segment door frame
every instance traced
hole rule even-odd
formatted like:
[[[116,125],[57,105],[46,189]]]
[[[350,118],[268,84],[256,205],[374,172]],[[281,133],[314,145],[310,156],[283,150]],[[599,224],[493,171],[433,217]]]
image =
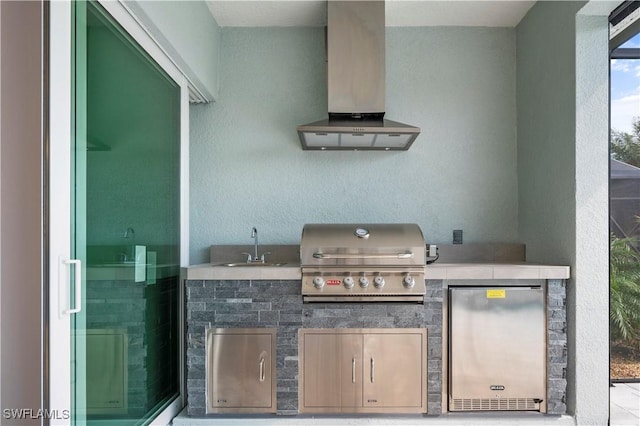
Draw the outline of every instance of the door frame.
[[[48,52],[48,62],[45,67],[50,83],[48,93],[43,93],[45,106],[48,113],[49,130],[45,148],[48,153],[48,186],[47,190],[49,233],[45,236],[48,252],[49,299],[48,304],[48,339],[45,350],[45,377],[43,382],[49,389],[42,389],[49,399],[49,408],[58,414],[49,421],[51,425],[68,425],[71,402],[71,352],[70,316],[63,311],[68,308],[70,276],[71,267],[62,262],[71,259],[71,178],[72,122],[71,99],[72,87],[72,6],[70,1],[55,1],[49,3],[49,32],[45,36]],[[97,0],[98,2],[175,82],[180,88],[180,267],[188,266],[189,240],[189,91],[188,81],[184,74],[123,2]],[[167,425],[183,407],[185,398],[183,361],[184,325],[181,320],[179,325],[180,335],[179,346],[180,395],[149,424]],[[179,318],[183,317],[183,289],[179,285]]]

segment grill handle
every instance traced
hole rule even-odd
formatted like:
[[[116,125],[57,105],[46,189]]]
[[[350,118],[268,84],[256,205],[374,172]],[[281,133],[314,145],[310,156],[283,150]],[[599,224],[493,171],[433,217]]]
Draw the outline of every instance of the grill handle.
[[[414,254],[411,252],[391,254],[363,254],[341,253],[321,253],[317,252],[313,254],[313,258],[320,259],[408,259],[413,258]]]

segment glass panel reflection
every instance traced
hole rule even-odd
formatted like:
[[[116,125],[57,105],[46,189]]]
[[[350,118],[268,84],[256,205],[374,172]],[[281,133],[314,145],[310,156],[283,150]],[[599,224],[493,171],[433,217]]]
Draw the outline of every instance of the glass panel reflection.
[[[142,424],[178,394],[178,321],[180,89],[97,4],[87,3],[86,62],[87,81],[86,224],[87,279],[86,286],[86,398],[87,424]]]

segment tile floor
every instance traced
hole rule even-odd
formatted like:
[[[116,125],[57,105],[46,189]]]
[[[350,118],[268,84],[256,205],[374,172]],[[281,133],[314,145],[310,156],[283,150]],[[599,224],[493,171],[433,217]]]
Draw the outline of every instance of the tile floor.
[[[610,426],[636,426],[640,425],[640,383],[614,383],[610,390]]]
[[[512,426],[516,425],[527,426],[576,426],[573,418],[569,416],[546,416],[534,413],[486,413],[479,415],[475,413],[462,413],[448,414],[436,417],[430,417],[403,415],[387,415],[359,417],[346,415],[338,416],[323,416],[319,417],[307,416],[285,417],[241,418],[228,416],[215,418],[197,419],[187,418],[186,413],[182,413],[173,420],[172,426],[327,426]]]
[[[186,416],[186,408],[173,422],[174,426],[234,425],[241,426],[251,425],[256,426],[292,426],[296,425],[333,426],[337,425],[348,426],[364,425],[371,426],[378,426],[447,425],[451,426],[476,425],[543,425],[566,426],[575,425],[574,419],[569,416],[545,416],[534,413],[493,413],[480,416],[472,414],[460,413],[448,414],[440,417],[400,416],[358,418],[353,416],[343,416],[314,418],[313,416],[288,418],[260,417],[249,419],[236,416],[231,416],[214,419],[192,419]],[[615,383],[610,389],[610,426],[640,426],[640,383]]]

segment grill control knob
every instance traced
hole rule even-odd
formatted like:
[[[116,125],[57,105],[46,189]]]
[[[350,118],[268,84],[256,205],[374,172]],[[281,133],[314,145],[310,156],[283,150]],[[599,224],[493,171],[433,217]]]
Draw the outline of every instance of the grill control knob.
[[[348,276],[343,279],[343,283],[344,287],[349,289],[353,287],[354,285],[354,279],[350,276]]]
[[[359,285],[363,288],[364,288],[368,287],[369,283],[369,280],[364,276],[363,276],[359,278]]]
[[[323,278],[318,276],[313,279],[313,283],[314,287],[318,288],[318,289],[322,288],[325,284],[325,282]]]
[[[408,275],[405,275],[403,279],[403,283],[404,287],[408,288],[412,288],[415,284],[415,280],[411,275],[407,274]]]
[[[374,279],[374,286],[377,288],[381,288],[385,285],[385,281],[383,277],[381,276],[376,276]]]

